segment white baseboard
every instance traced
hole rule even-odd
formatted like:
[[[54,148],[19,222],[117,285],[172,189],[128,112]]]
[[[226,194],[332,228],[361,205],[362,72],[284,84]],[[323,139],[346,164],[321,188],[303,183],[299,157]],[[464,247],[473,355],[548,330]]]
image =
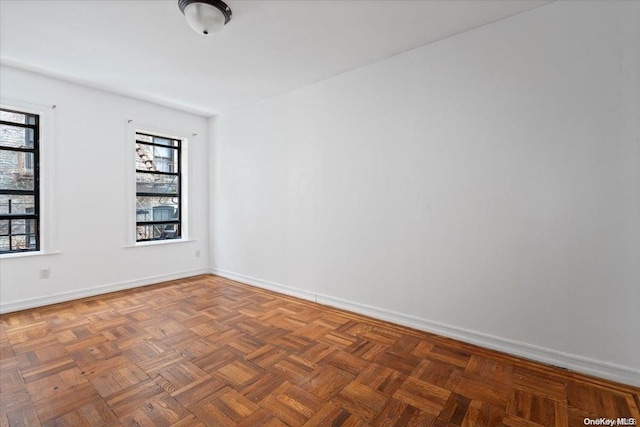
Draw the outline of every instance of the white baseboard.
[[[209,272],[219,276],[265,289],[353,312],[451,338],[468,343],[509,354],[606,379],[636,386],[640,386],[640,370],[533,345],[511,340],[426,319],[389,310],[286,286],[278,283],[263,280],[220,269],[214,268]]]
[[[212,274],[239,282],[252,285],[286,295],[292,296],[307,300],[316,302],[316,294],[312,292],[307,291],[282,285],[277,283],[255,278],[232,272],[214,268],[209,271]]]
[[[170,274],[146,277],[145,278],[128,281],[68,292],[42,297],[34,298],[7,303],[0,303],[0,314],[8,313],[26,309],[35,308],[58,303],[89,297],[138,287],[160,283],[166,281],[175,280],[198,275],[211,273],[210,268],[199,269]]]

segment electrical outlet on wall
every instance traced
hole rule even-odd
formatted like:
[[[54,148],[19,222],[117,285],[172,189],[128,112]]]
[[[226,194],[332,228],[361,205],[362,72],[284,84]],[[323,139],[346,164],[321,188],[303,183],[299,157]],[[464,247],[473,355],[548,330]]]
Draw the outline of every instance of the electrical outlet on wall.
[[[195,253],[195,257],[198,258],[200,257],[200,250],[196,250]]]
[[[48,279],[50,276],[50,269],[48,268],[44,269],[41,269],[40,272],[40,279]]]

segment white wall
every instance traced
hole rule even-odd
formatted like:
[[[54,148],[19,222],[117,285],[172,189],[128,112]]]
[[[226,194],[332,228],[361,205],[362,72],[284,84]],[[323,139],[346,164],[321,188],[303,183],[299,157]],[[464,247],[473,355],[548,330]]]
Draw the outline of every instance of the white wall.
[[[4,311],[46,304],[52,302],[206,272],[208,267],[208,138],[207,119],[197,116],[8,67],[1,67],[0,82],[3,101],[10,100],[43,106],[57,105],[52,115],[55,145],[52,196],[56,222],[53,226],[56,236],[52,249],[60,253],[41,256],[4,257],[0,259],[0,308]],[[189,155],[189,232],[192,242],[166,244],[143,247],[127,247],[132,228],[129,199],[133,193],[129,174],[125,165],[133,163],[133,131],[136,127],[144,129],[156,129],[187,136]],[[50,279],[39,279],[39,269],[50,268]],[[201,258],[195,258],[195,250],[201,250]]]
[[[212,154],[212,263],[219,274],[420,327],[552,363],[632,383],[640,383],[640,87],[640,2],[559,2],[399,55],[390,59],[218,116]]]

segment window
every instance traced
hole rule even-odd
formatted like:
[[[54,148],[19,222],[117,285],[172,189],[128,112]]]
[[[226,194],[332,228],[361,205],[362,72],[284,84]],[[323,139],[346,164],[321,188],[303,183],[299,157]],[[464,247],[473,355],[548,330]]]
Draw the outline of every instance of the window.
[[[181,238],[182,234],[181,220],[182,216],[181,195],[181,150],[182,140],[137,132],[136,133],[136,237],[137,242]]]
[[[39,220],[39,138],[40,132],[38,115],[7,109],[0,109],[0,254],[34,251],[40,250]]]

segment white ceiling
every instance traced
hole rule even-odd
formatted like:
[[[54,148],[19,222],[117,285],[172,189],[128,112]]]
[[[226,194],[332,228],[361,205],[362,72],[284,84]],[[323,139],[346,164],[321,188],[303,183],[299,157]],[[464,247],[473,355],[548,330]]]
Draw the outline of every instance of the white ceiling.
[[[35,71],[200,114],[208,115],[295,89],[429,43],[545,4],[548,0],[486,1],[390,1],[370,0],[342,1],[262,0],[258,1],[228,0],[234,16],[222,32],[209,37],[200,36],[190,29],[178,8],[176,0],[0,0],[0,60],[5,64]]]

